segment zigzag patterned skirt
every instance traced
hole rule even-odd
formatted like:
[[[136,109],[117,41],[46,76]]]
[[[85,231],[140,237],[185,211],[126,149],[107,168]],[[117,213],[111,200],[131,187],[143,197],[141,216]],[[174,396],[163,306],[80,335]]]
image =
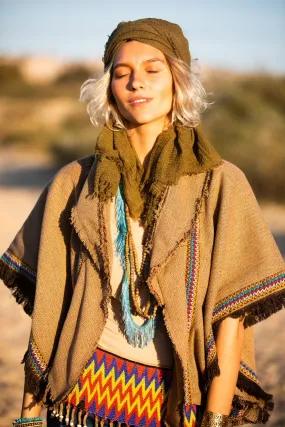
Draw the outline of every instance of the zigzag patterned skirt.
[[[108,426],[137,427],[156,427],[165,426],[163,421],[166,408],[168,392],[172,378],[172,369],[153,367],[124,359],[101,349],[97,348],[87,364],[75,387],[67,397],[65,402],[48,412],[47,427],[54,427],[62,425],[85,427],[103,427]],[[196,427],[196,404],[184,409],[184,427]]]

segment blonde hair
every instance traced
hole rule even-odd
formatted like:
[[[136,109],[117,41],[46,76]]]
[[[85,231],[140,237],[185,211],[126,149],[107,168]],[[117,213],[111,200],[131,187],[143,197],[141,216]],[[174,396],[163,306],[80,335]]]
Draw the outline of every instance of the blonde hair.
[[[173,78],[174,87],[172,111],[172,123],[179,123],[188,127],[196,127],[200,122],[201,118],[201,114],[211,104],[206,101],[207,94],[201,82],[197,65],[195,59],[191,61],[191,67],[181,60],[173,56],[165,55],[167,61]],[[101,78],[90,78],[82,84],[79,99],[82,102],[87,102],[87,111],[94,126],[98,126],[113,121],[115,130],[125,129],[123,118],[119,112],[111,90],[112,68],[112,62]]]

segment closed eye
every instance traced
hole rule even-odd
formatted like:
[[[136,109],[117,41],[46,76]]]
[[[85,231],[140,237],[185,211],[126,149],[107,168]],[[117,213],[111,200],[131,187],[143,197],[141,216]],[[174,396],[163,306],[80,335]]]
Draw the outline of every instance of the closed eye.
[[[130,73],[125,73],[127,74],[118,75],[114,75],[114,77],[115,79],[119,79],[128,75]]]

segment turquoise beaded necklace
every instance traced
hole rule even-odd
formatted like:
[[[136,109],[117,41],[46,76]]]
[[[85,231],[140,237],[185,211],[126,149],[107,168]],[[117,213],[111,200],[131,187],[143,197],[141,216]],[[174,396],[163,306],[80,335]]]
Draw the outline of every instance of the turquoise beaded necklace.
[[[115,204],[116,208],[116,217],[118,232],[115,242],[116,253],[123,268],[123,278],[121,296],[121,300],[123,316],[124,330],[128,342],[135,347],[145,348],[154,337],[157,321],[156,317],[147,319],[143,325],[137,325],[134,321],[131,312],[130,288],[131,260],[130,251],[127,244],[128,235],[131,231],[128,226],[126,215],[126,208],[123,194],[122,185],[120,184],[117,191]]]

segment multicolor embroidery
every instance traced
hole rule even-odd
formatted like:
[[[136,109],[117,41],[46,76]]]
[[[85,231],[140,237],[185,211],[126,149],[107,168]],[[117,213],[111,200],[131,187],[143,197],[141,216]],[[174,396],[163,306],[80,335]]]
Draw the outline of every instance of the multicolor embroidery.
[[[153,367],[148,366],[127,360],[97,348],[87,364],[83,373],[72,391],[67,398],[68,404],[75,407],[84,401],[85,410],[90,413],[94,413],[96,416],[129,425],[138,425],[144,427],[155,427],[163,425],[163,416],[165,412],[168,392],[172,377],[172,370]]]
[[[190,330],[191,324],[192,319],[193,319],[196,301],[197,286],[199,275],[199,223],[200,222],[196,221],[190,236],[190,243],[188,247],[187,256],[186,286],[187,308],[187,312],[188,330]]]
[[[195,427],[196,425],[196,420],[197,406],[195,405],[185,405],[184,408],[184,427]]]
[[[248,409],[248,407],[244,408],[241,408],[243,409],[237,408],[233,408],[230,413],[230,419],[234,420],[232,421],[237,421],[238,419],[242,419],[242,418],[247,411]]]
[[[215,358],[217,353],[216,350],[216,346],[214,336],[212,331],[211,333],[207,339],[206,342],[206,354],[207,366],[209,367]]]
[[[40,379],[43,377],[47,367],[46,363],[45,363],[35,342],[32,337],[31,337],[29,341],[29,345],[28,350],[27,359],[26,363],[28,363],[31,369],[35,374],[38,379]]]
[[[11,251],[7,250],[2,256],[1,259],[12,269],[18,273],[21,274],[28,279],[33,283],[37,282],[36,281],[36,272],[33,270],[14,255]]]
[[[253,381],[258,384],[259,384],[259,382],[256,373],[248,366],[242,361],[240,363],[240,372],[243,374],[252,381]]]
[[[217,321],[231,313],[240,309],[258,300],[263,298],[272,293],[277,292],[284,287],[285,281],[285,272],[281,272],[269,277],[262,281],[257,282],[254,284],[244,288],[242,290],[235,293],[223,300],[218,303],[214,309],[213,314],[213,322]]]

